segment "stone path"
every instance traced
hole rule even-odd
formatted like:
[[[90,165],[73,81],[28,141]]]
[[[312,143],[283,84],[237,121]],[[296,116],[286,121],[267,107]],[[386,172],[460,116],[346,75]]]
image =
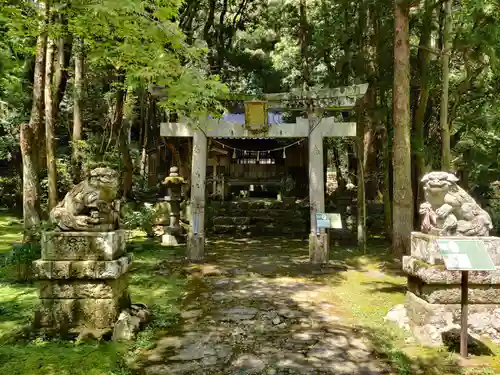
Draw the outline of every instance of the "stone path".
[[[340,313],[341,307],[335,305],[335,298],[327,285],[312,278],[307,263],[307,245],[304,241],[282,244],[245,240],[233,243],[219,242],[210,247],[209,264],[187,267],[193,292],[185,296],[182,329],[174,336],[166,336],[159,339],[156,346],[144,356],[140,364],[143,373],[147,375],[182,374],[235,374],[371,374],[390,374],[373,353],[369,343],[364,340],[363,333],[344,322]]]

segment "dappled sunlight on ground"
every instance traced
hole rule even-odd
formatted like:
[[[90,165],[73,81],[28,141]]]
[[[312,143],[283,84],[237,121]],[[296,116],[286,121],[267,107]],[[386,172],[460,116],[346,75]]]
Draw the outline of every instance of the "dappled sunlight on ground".
[[[134,342],[124,343],[54,341],[35,336],[28,330],[37,301],[36,289],[31,283],[15,283],[0,268],[0,370],[7,374],[46,375],[143,375],[184,374],[188,375],[285,374],[339,374],[457,375],[461,372],[456,357],[443,350],[424,349],[412,342],[406,333],[383,321],[387,311],[404,300],[406,280],[382,243],[376,243],[364,254],[354,247],[331,247],[331,265],[319,268],[309,265],[307,240],[282,237],[242,238],[210,238],[206,250],[206,263],[189,264],[184,260],[185,247],[169,248],[160,246],[158,241],[133,234],[128,242],[128,251],[133,253],[134,260],[130,273],[130,290],[133,302],[144,302],[152,308],[153,319]],[[23,231],[17,219],[0,217],[0,258],[7,253],[12,243],[21,240]],[[494,363],[477,356],[466,363],[476,366]],[[486,375],[495,373],[477,371],[462,374]]]
[[[405,333],[385,323],[384,316],[391,307],[403,301],[406,281],[384,248],[375,245],[368,254],[362,254],[356,249],[332,248],[332,266],[317,269],[309,265],[307,241],[300,239],[268,238],[212,239],[207,247],[207,261],[203,264],[186,264],[180,255],[159,264],[168,273],[178,272],[188,277],[187,293],[183,299],[181,318],[175,331],[157,338],[155,347],[139,352],[131,367],[148,375],[177,374],[403,374],[459,374],[457,359],[445,352],[430,351],[430,355],[410,357],[405,350],[419,346],[410,343]]]
[[[22,227],[18,219],[14,217],[9,216],[5,216],[0,215],[0,254],[8,252],[10,250],[13,243],[22,239]]]

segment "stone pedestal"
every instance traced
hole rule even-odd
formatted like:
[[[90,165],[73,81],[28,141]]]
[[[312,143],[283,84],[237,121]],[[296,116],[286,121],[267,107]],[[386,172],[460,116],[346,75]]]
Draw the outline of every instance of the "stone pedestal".
[[[172,234],[168,233],[166,233],[162,235],[162,245],[167,247],[178,246],[182,245],[182,240],[181,240],[179,235]]]
[[[203,234],[188,232],[187,248],[188,250],[187,255],[187,259],[194,262],[198,262],[203,261],[204,257],[205,242],[205,238]]]
[[[328,264],[329,259],[328,258],[328,238],[327,234],[324,229],[318,234],[309,234],[309,255],[311,264],[317,266]]]
[[[429,345],[442,345],[442,333],[459,327],[460,319],[461,284],[461,271],[447,271],[439,251],[434,242],[438,237],[417,232],[412,233],[411,256],[403,257],[403,269],[408,276],[408,290],[405,305],[409,328],[422,343]],[[495,340],[500,340],[500,267],[495,271],[469,271],[469,331],[478,335],[486,335]],[[500,266],[500,238],[494,237],[467,237],[467,239],[479,239],[483,241],[496,266]],[[464,237],[441,237],[441,239],[464,239]]]
[[[40,307],[36,313],[35,322],[37,328],[52,330],[63,333],[69,330],[77,330],[82,328],[99,329],[112,328],[122,310],[130,307],[130,298],[128,292],[127,272],[132,260],[131,255],[125,252],[126,236],[125,231],[119,230],[110,232],[47,232],[42,234],[42,259],[33,262],[35,276],[38,280],[39,289]]]

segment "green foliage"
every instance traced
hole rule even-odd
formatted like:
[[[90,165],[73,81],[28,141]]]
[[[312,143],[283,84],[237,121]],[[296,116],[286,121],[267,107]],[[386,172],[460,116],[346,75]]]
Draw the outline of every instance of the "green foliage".
[[[72,147],[76,147],[81,159],[82,169],[85,174],[89,172],[96,167],[105,166],[121,171],[123,169],[123,165],[121,157],[118,151],[115,147],[107,148],[103,145],[108,141],[98,134],[90,134],[86,140],[80,140],[77,144],[71,143]],[[71,161],[66,160],[66,165]]]
[[[22,207],[21,203],[22,195],[22,182],[19,175],[15,175],[10,177],[0,177],[0,207],[8,207],[12,210],[18,209]]]
[[[69,30],[74,35],[79,35],[84,38],[88,61],[94,70],[114,68],[117,75],[124,74],[126,79],[123,87],[135,89],[145,84],[153,84],[166,88],[166,99],[161,105],[179,112],[194,112],[217,105],[215,98],[224,88],[217,78],[207,75],[204,64],[205,50],[197,45],[188,45],[185,41],[185,37],[174,20],[178,14],[179,3],[156,0],[148,2],[131,0],[127,1],[107,0],[103,2],[83,1],[77,6],[72,6]],[[116,80],[113,84],[116,89],[119,85]]]
[[[122,210],[122,223],[125,228],[130,229],[134,229],[138,228],[144,231],[149,236],[153,236],[153,228],[155,221],[162,213],[153,204],[145,203],[140,205],[139,209],[133,209],[131,204],[125,205]]]
[[[31,264],[31,262],[40,258],[41,254],[41,247],[39,243],[17,243],[12,245],[12,249],[5,258],[5,264],[10,265]]]

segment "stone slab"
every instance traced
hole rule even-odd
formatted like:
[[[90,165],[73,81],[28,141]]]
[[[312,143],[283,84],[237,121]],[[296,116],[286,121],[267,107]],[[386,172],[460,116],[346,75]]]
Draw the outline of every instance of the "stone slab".
[[[126,292],[121,296],[116,298],[106,299],[40,299],[40,306],[35,315],[35,324],[37,328],[48,328],[63,332],[70,328],[81,327],[94,328],[99,329],[112,327],[122,310],[130,306],[130,298]]]
[[[132,262],[132,254],[127,254],[118,259],[109,261],[97,261],[93,260],[83,261],[70,261],[48,260],[38,260],[33,262],[33,269],[35,277],[40,280],[65,280],[70,279],[75,280],[79,279],[96,280],[110,280],[117,279],[127,272]]]
[[[428,302],[411,292],[406,293],[405,307],[410,321],[413,325],[422,326],[429,324],[440,326],[444,326],[460,322],[460,314],[461,308],[460,304],[433,304]],[[472,304],[468,306],[469,314],[488,312],[493,313],[495,310],[500,308],[500,304]]]
[[[421,233],[422,232],[412,232],[411,237],[411,256],[423,261],[432,265],[437,264],[444,264],[443,260],[438,248],[434,242],[437,239],[443,239],[458,240],[456,239],[481,240],[484,242],[486,249],[496,266],[500,266],[500,237],[470,237],[448,236],[439,236]]]
[[[417,278],[409,277],[408,282],[408,290],[424,300],[432,304],[460,304],[461,298],[461,285],[452,285],[426,284]],[[468,298],[469,304],[500,304],[500,285],[469,285],[468,294]]]
[[[42,233],[42,247],[41,260],[114,260],[124,255],[126,246],[126,232],[122,230],[107,232],[61,232],[55,231]]]
[[[96,299],[108,299],[120,297],[127,291],[128,283],[128,279],[126,275],[124,275],[115,280],[103,280],[99,281],[85,280],[45,280],[38,282],[39,292],[39,297],[42,299],[83,299],[87,298]]]
[[[444,265],[431,265],[414,256],[403,256],[403,271],[410,275],[418,278],[427,284],[443,284],[448,285],[450,284],[461,285],[461,271],[449,271],[444,268]],[[469,284],[488,285],[493,285],[500,284],[500,270],[498,267],[496,271],[469,271]]]

